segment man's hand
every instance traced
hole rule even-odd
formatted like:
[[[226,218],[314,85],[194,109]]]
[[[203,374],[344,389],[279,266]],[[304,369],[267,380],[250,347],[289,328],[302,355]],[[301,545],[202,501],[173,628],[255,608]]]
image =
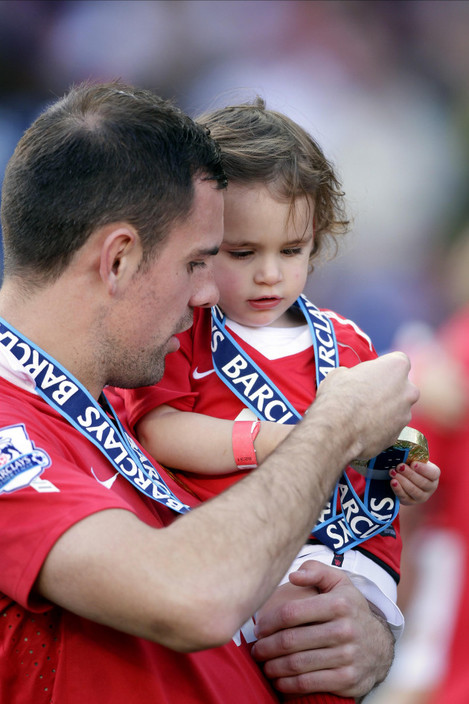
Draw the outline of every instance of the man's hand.
[[[282,693],[301,694],[316,692],[332,692],[341,696],[362,697],[385,678],[393,659],[394,639],[384,619],[373,613],[367,601],[340,570],[312,560],[304,563],[299,570],[290,575],[290,583],[278,588],[258,613],[256,629],[258,639],[252,650],[253,657],[264,664],[264,673]]]
[[[416,386],[409,381],[410,361],[404,353],[393,352],[374,360],[363,362],[352,368],[338,368],[331,371],[319,387],[315,403],[316,409],[320,404],[322,413],[328,413],[328,406],[332,406],[336,418],[342,413],[344,417],[344,427],[352,434],[355,445],[355,457],[369,459],[394,443],[403,427],[411,421],[411,406],[419,399],[419,392]]]

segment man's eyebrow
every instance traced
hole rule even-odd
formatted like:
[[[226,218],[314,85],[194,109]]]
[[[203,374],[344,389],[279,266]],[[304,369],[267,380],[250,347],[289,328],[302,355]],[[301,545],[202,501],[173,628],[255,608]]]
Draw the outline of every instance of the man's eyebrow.
[[[210,256],[214,256],[218,254],[219,250],[219,246],[213,246],[215,247],[199,249],[192,252],[190,255],[191,258],[198,257]]]

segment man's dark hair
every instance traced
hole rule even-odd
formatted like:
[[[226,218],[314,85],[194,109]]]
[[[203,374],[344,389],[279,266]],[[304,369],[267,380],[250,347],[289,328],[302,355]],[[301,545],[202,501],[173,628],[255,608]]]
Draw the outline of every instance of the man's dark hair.
[[[85,83],[72,88],[66,95],[44,111],[22,137],[7,167],[2,192],[2,218],[6,275],[28,275],[31,284],[54,280],[64,271],[71,258],[96,228],[117,221],[126,221],[137,229],[143,245],[144,260],[148,260],[174,223],[187,217],[192,207],[195,176],[214,180],[218,188],[226,185],[218,148],[206,128],[197,124],[172,104],[148,91],[117,82],[102,84]]]

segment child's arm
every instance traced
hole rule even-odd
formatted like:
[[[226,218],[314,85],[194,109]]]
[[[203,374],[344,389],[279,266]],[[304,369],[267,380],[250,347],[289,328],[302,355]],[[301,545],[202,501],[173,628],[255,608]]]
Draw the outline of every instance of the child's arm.
[[[402,464],[390,471],[392,489],[402,504],[407,505],[411,505],[423,503],[429,499],[436,490],[438,486],[440,474],[440,470],[436,465],[431,462],[426,463],[415,461],[408,465]]]
[[[237,471],[232,448],[232,434],[234,421],[216,418],[196,413],[177,410],[166,404],[154,409],[139,420],[135,427],[138,439],[146,450],[163,464],[183,471],[206,474],[227,474]],[[285,425],[267,421],[260,421],[260,430],[254,442],[258,465],[262,462],[293,429],[294,425]]]

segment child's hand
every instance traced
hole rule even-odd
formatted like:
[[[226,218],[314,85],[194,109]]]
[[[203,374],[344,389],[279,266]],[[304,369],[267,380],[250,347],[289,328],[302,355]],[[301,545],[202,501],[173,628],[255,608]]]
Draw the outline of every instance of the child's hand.
[[[427,501],[436,490],[439,482],[440,470],[436,465],[430,462],[425,463],[416,461],[413,461],[410,466],[403,464],[398,465],[395,469],[390,470],[391,482],[392,489],[402,504],[407,505],[413,505]]]

